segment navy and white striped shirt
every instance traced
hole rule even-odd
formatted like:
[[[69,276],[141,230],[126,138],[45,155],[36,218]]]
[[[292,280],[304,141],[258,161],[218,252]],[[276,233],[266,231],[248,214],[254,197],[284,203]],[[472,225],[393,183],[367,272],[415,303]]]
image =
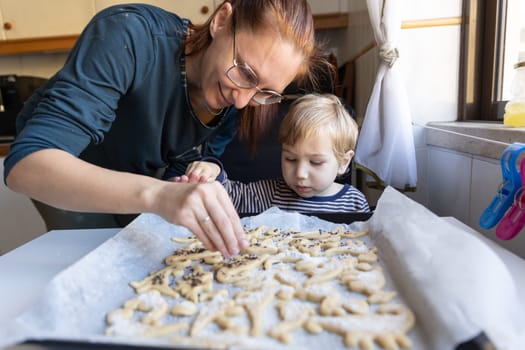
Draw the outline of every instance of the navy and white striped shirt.
[[[244,213],[258,213],[275,206],[283,210],[302,212],[302,213],[323,212],[327,213],[334,212],[369,212],[370,208],[364,194],[354,187],[348,184],[344,184],[343,188],[336,194],[331,196],[316,196],[308,198],[303,198],[297,195],[282,179],[274,180],[261,180],[249,183],[228,180],[226,176],[221,176],[221,182],[229,194],[237,211]]]

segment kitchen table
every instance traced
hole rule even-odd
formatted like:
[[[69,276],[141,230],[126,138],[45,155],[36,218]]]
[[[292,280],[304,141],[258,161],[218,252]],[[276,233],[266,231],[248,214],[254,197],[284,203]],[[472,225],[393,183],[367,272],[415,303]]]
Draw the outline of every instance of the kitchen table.
[[[0,257],[0,324],[0,328],[27,308],[35,301],[46,284],[57,274],[118,233],[120,229],[56,230],[50,231],[39,237],[7,253]],[[525,260],[512,253],[453,218],[447,217],[448,221],[463,228],[484,241],[495,251],[505,264],[515,280],[519,295],[525,295]],[[46,346],[37,349],[66,349],[62,346]]]

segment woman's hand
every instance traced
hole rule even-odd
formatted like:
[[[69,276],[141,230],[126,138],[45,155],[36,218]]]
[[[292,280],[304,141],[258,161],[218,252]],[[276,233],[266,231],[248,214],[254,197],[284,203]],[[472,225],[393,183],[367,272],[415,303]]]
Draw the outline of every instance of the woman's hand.
[[[177,183],[178,187],[184,189],[176,196],[180,197],[175,208],[168,208],[168,221],[177,223],[190,229],[208,250],[221,252],[224,257],[231,257],[249,245],[238,216],[229,197],[221,184],[215,181],[221,170],[220,166],[215,163],[206,161],[197,161],[191,163],[187,168],[185,175],[172,178],[171,180]]]
[[[217,164],[212,162],[204,161],[197,161],[190,163],[186,170],[185,175],[174,177],[172,181],[179,182],[199,182],[203,183],[215,181],[219,175],[221,171],[221,167]]]
[[[187,227],[203,244],[206,248],[212,251],[220,251],[224,257],[228,258],[235,255],[248,246],[248,241],[238,215],[224,187],[219,182],[201,183],[181,183],[165,182],[166,186],[158,192],[158,207],[156,211],[168,221]]]

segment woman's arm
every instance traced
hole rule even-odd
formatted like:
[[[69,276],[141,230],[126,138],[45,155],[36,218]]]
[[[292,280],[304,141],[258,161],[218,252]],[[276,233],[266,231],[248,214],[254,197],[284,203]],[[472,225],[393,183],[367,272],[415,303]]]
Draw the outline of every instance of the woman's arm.
[[[206,183],[177,183],[125,172],[119,172],[102,168],[83,161],[64,151],[53,149],[47,149],[32,153],[16,163],[6,178],[6,182],[9,188],[55,207],[78,211],[126,214],[148,212],[157,214],[172,223],[187,227],[201,240],[206,248],[219,251],[226,257],[237,254],[247,243],[240,220],[225,190],[218,182]]]

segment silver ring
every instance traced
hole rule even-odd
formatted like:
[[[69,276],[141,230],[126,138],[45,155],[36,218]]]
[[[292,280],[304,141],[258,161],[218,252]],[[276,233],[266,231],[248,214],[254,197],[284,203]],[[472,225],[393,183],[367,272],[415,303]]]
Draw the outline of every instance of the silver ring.
[[[204,224],[205,223],[206,223],[211,220],[210,216],[206,216],[206,217],[200,220],[200,222]]]

